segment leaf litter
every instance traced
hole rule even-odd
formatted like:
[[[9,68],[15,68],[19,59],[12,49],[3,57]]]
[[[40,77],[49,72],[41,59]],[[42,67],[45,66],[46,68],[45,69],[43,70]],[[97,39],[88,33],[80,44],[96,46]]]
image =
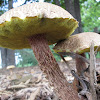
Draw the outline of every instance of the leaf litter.
[[[46,78],[45,74],[42,73],[39,67],[40,66],[35,66],[37,67],[30,67],[18,68],[14,68],[11,73],[11,71],[6,69],[5,68],[0,70],[0,100],[60,100],[55,93],[53,87],[51,86]],[[72,84],[72,83],[74,79],[75,78],[71,75],[70,70],[69,70],[64,62],[58,62],[58,63],[68,82]],[[98,91],[100,91],[100,67],[98,64],[97,67],[98,73],[97,77],[99,82],[98,81],[98,85],[97,87]],[[73,67],[71,68],[75,70],[75,63],[74,61],[70,61],[70,65]],[[97,93],[100,94],[99,92]]]

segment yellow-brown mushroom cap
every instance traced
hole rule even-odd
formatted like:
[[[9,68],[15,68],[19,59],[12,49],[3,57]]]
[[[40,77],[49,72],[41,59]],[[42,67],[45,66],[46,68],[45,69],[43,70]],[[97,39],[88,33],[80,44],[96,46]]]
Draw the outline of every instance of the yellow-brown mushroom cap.
[[[78,25],[78,23],[67,11],[60,7],[53,4],[47,3],[30,3],[32,4],[27,4],[19,7],[17,8],[12,9],[0,16],[0,46],[3,47],[13,49],[15,49],[30,48],[29,41],[28,43],[28,38],[36,34],[45,34],[46,39],[48,40],[48,44],[52,44],[57,42],[58,41],[66,38],[71,34],[72,34],[77,27]]]
[[[57,52],[74,52],[80,54],[84,53],[85,52],[89,52],[90,50],[91,42],[93,41],[94,42],[94,46],[95,48],[99,46],[100,46],[100,35],[98,33],[90,32],[83,32],[85,33],[81,33],[74,35],[70,36],[69,38],[55,45],[57,46],[54,47],[54,51]],[[99,48],[98,50],[100,50]]]
[[[10,65],[6,67],[8,68],[6,69],[12,69],[16,67],[14,65]]]

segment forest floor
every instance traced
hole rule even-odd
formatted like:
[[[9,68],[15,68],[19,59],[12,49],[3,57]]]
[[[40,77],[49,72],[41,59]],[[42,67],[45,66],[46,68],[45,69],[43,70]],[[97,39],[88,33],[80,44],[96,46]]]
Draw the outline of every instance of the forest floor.
[[[30,66],[32,67],[15,68],[11,70],[3,69],[0,70],[0,100],[59,100],[59,98],[58,98],[53,90],[53,87],[49,85],[49,83],[47,79],[45,78],[45,74],[42,73],[39,67],[40,66],[34,66],[36,67]],[[71,75],[70,70],[69,70],[64,62],[58,62],[59,65],[67,80],[71,85],[74,79],[75,78]],[[98,80],[100,81],[100,59],[97,59],[97,65],[96,69],[99,74],[98,76],[99,76]],[[73,68],[71,69],[75,69],[75,62],[73,59],[71,62],[70,60],[70,66]],[[100,83],[99,84],[100,86]]]

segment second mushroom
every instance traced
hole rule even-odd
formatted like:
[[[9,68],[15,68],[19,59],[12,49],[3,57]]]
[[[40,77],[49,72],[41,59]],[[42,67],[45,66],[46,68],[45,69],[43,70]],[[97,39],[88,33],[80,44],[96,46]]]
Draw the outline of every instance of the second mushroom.
[[[90,64],[88,60],[85,58],[85,54],[83,53],[91,51],[90,50],[91,43],[92,41],[94,42],[94,46],[95,50],[99,45],[100,47],[100,35],[98,33],[90,32],[83,32],[85,33],[81,33],[74,35],[70,36],[69,38],[63,41],[57,43],[54,48],[55,52],[58,52],[61,56],[63,59],[64,61],[63,55],[66,56],[64,55],[69,55],[73,57],[74,59],[75,57],[76,63],[77,75],[74,70],[73,72],[73,69],[70,69],[74,75],[79,81],[78,81],[74,80],[74,84],[73,84],[75,89],[79,92],[79,88],[75,85],[79,85],[79,82],[81,82],[81,83],[83,84],[80,84],[84,86],[82,87],[84,91],[87,91],[87,87],[86,85],[88,84],[84,84],[84,81],[79,79],[81,78],[79,77],[83,77],[84,79],[84,70],[85,72],[87,68],[88,70],[88,66],[86,65],[86,61],[89,65]],[[100,51],[100,49],[97,50]]]

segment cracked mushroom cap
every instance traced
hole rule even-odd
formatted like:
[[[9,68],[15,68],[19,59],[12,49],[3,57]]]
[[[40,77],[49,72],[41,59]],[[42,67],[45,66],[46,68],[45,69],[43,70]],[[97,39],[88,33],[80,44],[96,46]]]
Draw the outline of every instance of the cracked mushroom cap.
[[[72,17],[70,13],[67,12],[67,11],[60,7],[53,4],[47,3],[30,3],[32,4],[28,4],[15,8],[14,8],[8,11],[2,15],[0,17],[0,46],[3,47],[13,49],[15,49],[30,48],[29,41],[28,43],[28,38],[34,35],[39,34],[45,34],[46,39],[48,40],[48,44],[52,44],[57,42],[58,41],[66,38],[71,34],[72,34],[77,27],[78,26],[78,22]]]
[[[100,46],[100,35],[98,33],[90,32],[83,32],[85,33],[81,33],[74,35],[70,36],[69,38],[55,45],[55,47],[53,48],[55,52],[74,52],[80,54],[84,53],[85,52],[89,52],[90,50],[91,42],[93,41],[94,42],[94,46],[95,48],[99,46]],[[99,48],[98,50],[100,50]]]

